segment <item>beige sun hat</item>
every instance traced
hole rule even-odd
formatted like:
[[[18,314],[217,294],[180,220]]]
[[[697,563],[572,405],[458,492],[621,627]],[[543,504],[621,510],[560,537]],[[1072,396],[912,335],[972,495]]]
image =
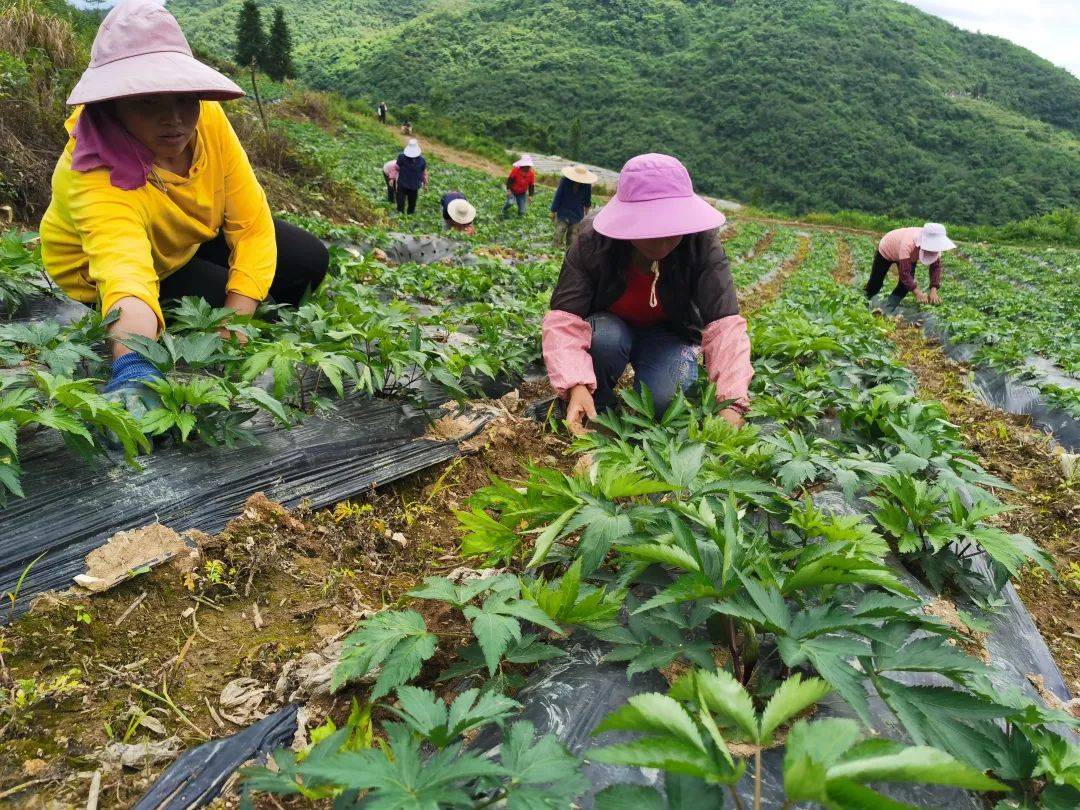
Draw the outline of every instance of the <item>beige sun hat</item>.
[[[222,101],[242,97],[245,91],[220,73],[195,59],[186,39],[174,17],[158,2],[151,0],[123,0],[108,13],[102,22],[93,43],[89,65],[67,99],[69,106],[142,95],[165,93],[196,93],[201,99]]]
[[[589,185],[595,184],[598,180],[598,176],[580,164],[563,168],[561,172],[562,176],[572,181]]]
[[[451,201],[447,207],[447,212],[451,220],[460,225],[468,225],[473,223],[477,214],[475,207],[466,200],[460,198]]]

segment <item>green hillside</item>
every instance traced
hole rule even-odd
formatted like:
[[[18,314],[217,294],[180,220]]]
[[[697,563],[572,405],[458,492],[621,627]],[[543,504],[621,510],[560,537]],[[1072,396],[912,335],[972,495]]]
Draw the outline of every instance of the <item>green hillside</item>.
[[[413,101],[454,117],[476,130],[524,147],[557,151],[615,167],[633,153],[649,150],[671,151],[685,159],[702,189],[723,196],[793,211],[856,209],[897,216],[931,217],[957,222],[998,223],[1080,203],[1080,81],[1031,53],[998,38],[972,34],[893,0],[699,0],[479,0],[452,4],[435,0],[381,3],[370,0],[281,0],[295,28],[298,66],[309,84],[372,100],[383,96],[396,108]],[[170,0],[192,39],[213,51],[228,52],[238,0]],[[581,139],[572,136],[574,118],[581,121]]]

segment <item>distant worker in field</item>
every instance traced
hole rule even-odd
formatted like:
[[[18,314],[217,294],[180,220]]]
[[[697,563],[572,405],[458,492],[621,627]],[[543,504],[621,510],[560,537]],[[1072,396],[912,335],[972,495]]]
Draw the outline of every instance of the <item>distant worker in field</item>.
[[[474,223],[477,213],[475,207],[469,203],[461,191],[452,191],[443,195],[440,202],[444,225],[447,230],[462,232],[472,236],[475,232]]]
[[[395,158],[382,164],[382,180],[387,186],[387,202],[394,202],[397,198],[397,159]]]
[[[534,162],[532,156],[525,153],[519,160],[514,163],[506,182],[507,197],[502,210],[503,218],[507,215],[512,206],[516,204],[519,218],[525,215],[528,199],[535,195],[535,186],[536,176],[533,168]]]
[[[591,188],[597,181],[597,175],[580,165],[562,169],[562,177],[555,193],[551,207],[551,214],[554,225],[554,237],[553,242],[556,247],[570,247],[573,243],[580,224],[588,214],[592,205]]]
[[[384,164],[382,168],[382,172],[386,188],[387,202],[394,203],[396,200],[396,188],[398,173],[397,161],[396,158]]]
[[[616,406],[615,386],[629,363],[634,369],[637,386],[648,386],[658,414],[662,414],[680,390],[687,391],[698,377],[698,354],[702,354],[708,377],[715,385],[718,402],[727,403],[720,416],[733,425],[740,426],[749,404],[748,387],[753,374],[746,322],[741,316],[727,257],[716,231],[725,221],[724,215],[694,193],[691,179],[683,164],[670,155],[648,154],[629,159],[620,172],[616,197],[584,224],[567,254],[542,327],[543,353],[551,384],[566,404],[566,420],[576,433],[601,410]]]
[[[377,112],[380,123],[384,125],[386,124],[387,116],[387,106],[385,102],[380,102],[377,108]]]
[[[396,199],[398,212],[411,215],[415,213],[419,190],[428,186],[428,176],[425,157],[423,157],[421,147],[416,139],[410,139],[395,161],[398,170],[396,184]]]
[[[413,128],[410,121],[407,120],[402,123],[400,130],[403,135],[411,136],[413,132]]]
[[[898,282],[883,307],[887,311],[895,310],[907,293],[911,291],[918,303],[936,305],[940,303],[939,290],[942,272],[941,254],[957,246],[947,237],[945,227],[937,223],[927,223],[923,226],[895,229],[884,235],[879,243],[865,290],[867,298],[872,300],[880,291],[891,267],[895,264],[898,268]],[[929,268],[929,278],[928,293],[920,290],[914,273],[919,263]]]
[[[144,383],[161,377],[156,366],[121,342],[134,335],[156,340],[166,326],[161,303],[187,296],[201,297],[216,307],[228,307],[240,315],[251,315],[267,296],[279,304],[298,305],[306,292],[319,286],[328,270],[329,253],[320,240],[302,229],[273,218],[265,194],[219,102],[244,96],[243,91],[224,75],[194,59],[176,19],[155,0],[129,0],[114,7],[103,20],[93,43],[90,63],[66,102],[78,106],[66,124],[71,135],[52,175],[52,199],[40,226],[43,261],[48,272],[69,296],[118,317],[109,328],[113,363],[105,391],[136,411],[151,407],[154,397]]]

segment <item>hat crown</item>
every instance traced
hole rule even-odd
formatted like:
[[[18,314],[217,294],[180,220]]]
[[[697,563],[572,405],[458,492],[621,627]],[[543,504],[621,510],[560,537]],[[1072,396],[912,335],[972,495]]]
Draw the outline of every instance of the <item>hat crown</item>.
[[[150,0],[123,0],[108,13],[97,32],[91,51],[90,67],[95,68],[125,58],[159,52],[178,52],[192,57],[192,51],[177,21],[161,4]]]
[[[688,171],[678,159],[668,155],[652,153],[633,157],[625,163],[619,175],[617,194],[618,199],[625,202],[641,202],[651,200],[687,197],[694,195],[693,185]]]
[[[942,224],[929,222],[924,224],[923,229],[923,235],[928,236],[945,236],[946,230]]]

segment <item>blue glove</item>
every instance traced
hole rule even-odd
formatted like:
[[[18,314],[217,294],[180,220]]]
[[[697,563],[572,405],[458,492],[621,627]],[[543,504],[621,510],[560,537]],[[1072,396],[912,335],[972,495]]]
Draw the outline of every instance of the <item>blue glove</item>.
[[[124,388],[132,388],[149,380],[162,379],[162,375],[158,369],[141,355],[136,352],[129,352],[113,362],[112,367],[112,376],[102,392],[106,394],[113,394]]]

